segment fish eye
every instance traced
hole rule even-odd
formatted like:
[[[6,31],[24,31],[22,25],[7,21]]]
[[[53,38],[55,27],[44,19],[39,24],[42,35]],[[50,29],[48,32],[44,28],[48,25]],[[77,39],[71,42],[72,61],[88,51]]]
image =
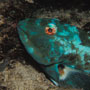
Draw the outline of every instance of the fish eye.
[[[56,33],[56,29],[54,28],[46,27],[45,29],[45,33],[49,35],[54,35]]]

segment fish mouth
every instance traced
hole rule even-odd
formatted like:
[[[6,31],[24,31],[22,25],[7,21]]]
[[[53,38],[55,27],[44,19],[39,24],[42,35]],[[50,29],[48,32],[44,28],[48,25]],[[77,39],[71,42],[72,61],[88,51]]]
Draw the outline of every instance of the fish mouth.
[[[79,89],[83,88],[85,90],[89,90],[90,88],[90,84],[89,86],[90,82],[90,76],[86,75],[84,72],[74,69],[71,68],[63,64],[58,64],[58,68],[59,74],[56,75],[59,75],[58,78],[59,76],[58,80],[51,78],[50,79],[56,86],[68,88],[68,87],[70,88],[72,88],[70,87]]]
[[[64,64],[59,64],[58,67],[59,72],[60,76],[60,80],[64,80],[68,77],[70,73],[77,72],[79,71],[75,69],[72,69],[71,67],[63,65]]]
[[[65,66],[63,64],[59,64],[58,67],[60,75],[63,76],[65,74],[64,70]]]

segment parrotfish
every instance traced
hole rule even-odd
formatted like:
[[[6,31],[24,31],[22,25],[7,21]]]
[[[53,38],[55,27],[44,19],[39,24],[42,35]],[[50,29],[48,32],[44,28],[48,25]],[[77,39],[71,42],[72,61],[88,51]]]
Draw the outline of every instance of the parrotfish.
[[[69,86],[73,88],[82,88],[85,90],[90,90],[90,31],[87,31],[79,29],[76,26],[61,22],[59,19],[51,18],[37,18],[39,19],[33,18],[27,18],[27,19],[20,21],[17,26],[18,32],[20,39],[26,50],[41,67],[48,78],[56,85],[62,87],[67,87]]]

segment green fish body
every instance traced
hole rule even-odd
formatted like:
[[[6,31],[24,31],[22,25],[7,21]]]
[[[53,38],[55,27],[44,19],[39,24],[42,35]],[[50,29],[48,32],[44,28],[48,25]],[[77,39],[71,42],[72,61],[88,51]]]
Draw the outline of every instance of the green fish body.
[[[60,20],[56,19],[41,18],[37,19],[32,18],[28,18],[28,19],[23,20],[18,23],[17,27],[19,35],[21,41],[25,47],[28,53],[32,56],[35,61],[41,65],[41,67],[48,77],[55,85],[60,86],[65,86],[63,87],[71,86],[75,88],[82,88],[85,90],[90,90],[90,76],[89,78],[90,70],[90,31],[86,32],[84,30],[80,30],[75,26],[74,26],[60,22]]]

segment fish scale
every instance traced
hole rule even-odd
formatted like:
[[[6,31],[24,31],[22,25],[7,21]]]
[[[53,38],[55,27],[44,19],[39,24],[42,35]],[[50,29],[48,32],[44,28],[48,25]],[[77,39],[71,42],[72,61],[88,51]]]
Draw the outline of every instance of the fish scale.
[[[25,47],[27,52],[30,54],[37,63],[41,65],[41,67],[45,73],[46,75],[55,85],[60,86],[67,87],[65,86],[70,86],[73,88],[82,88],[85,90],[90,90],[90,69],[90,35],[84,30],[79,30],[76,26],[72,26],[72,25],[60,22],[61,21],[57,19],[39,18],[38,19],[32,18],[27,18],[27,19],[20,21],[17,26],[19,36],[21,41]]]

